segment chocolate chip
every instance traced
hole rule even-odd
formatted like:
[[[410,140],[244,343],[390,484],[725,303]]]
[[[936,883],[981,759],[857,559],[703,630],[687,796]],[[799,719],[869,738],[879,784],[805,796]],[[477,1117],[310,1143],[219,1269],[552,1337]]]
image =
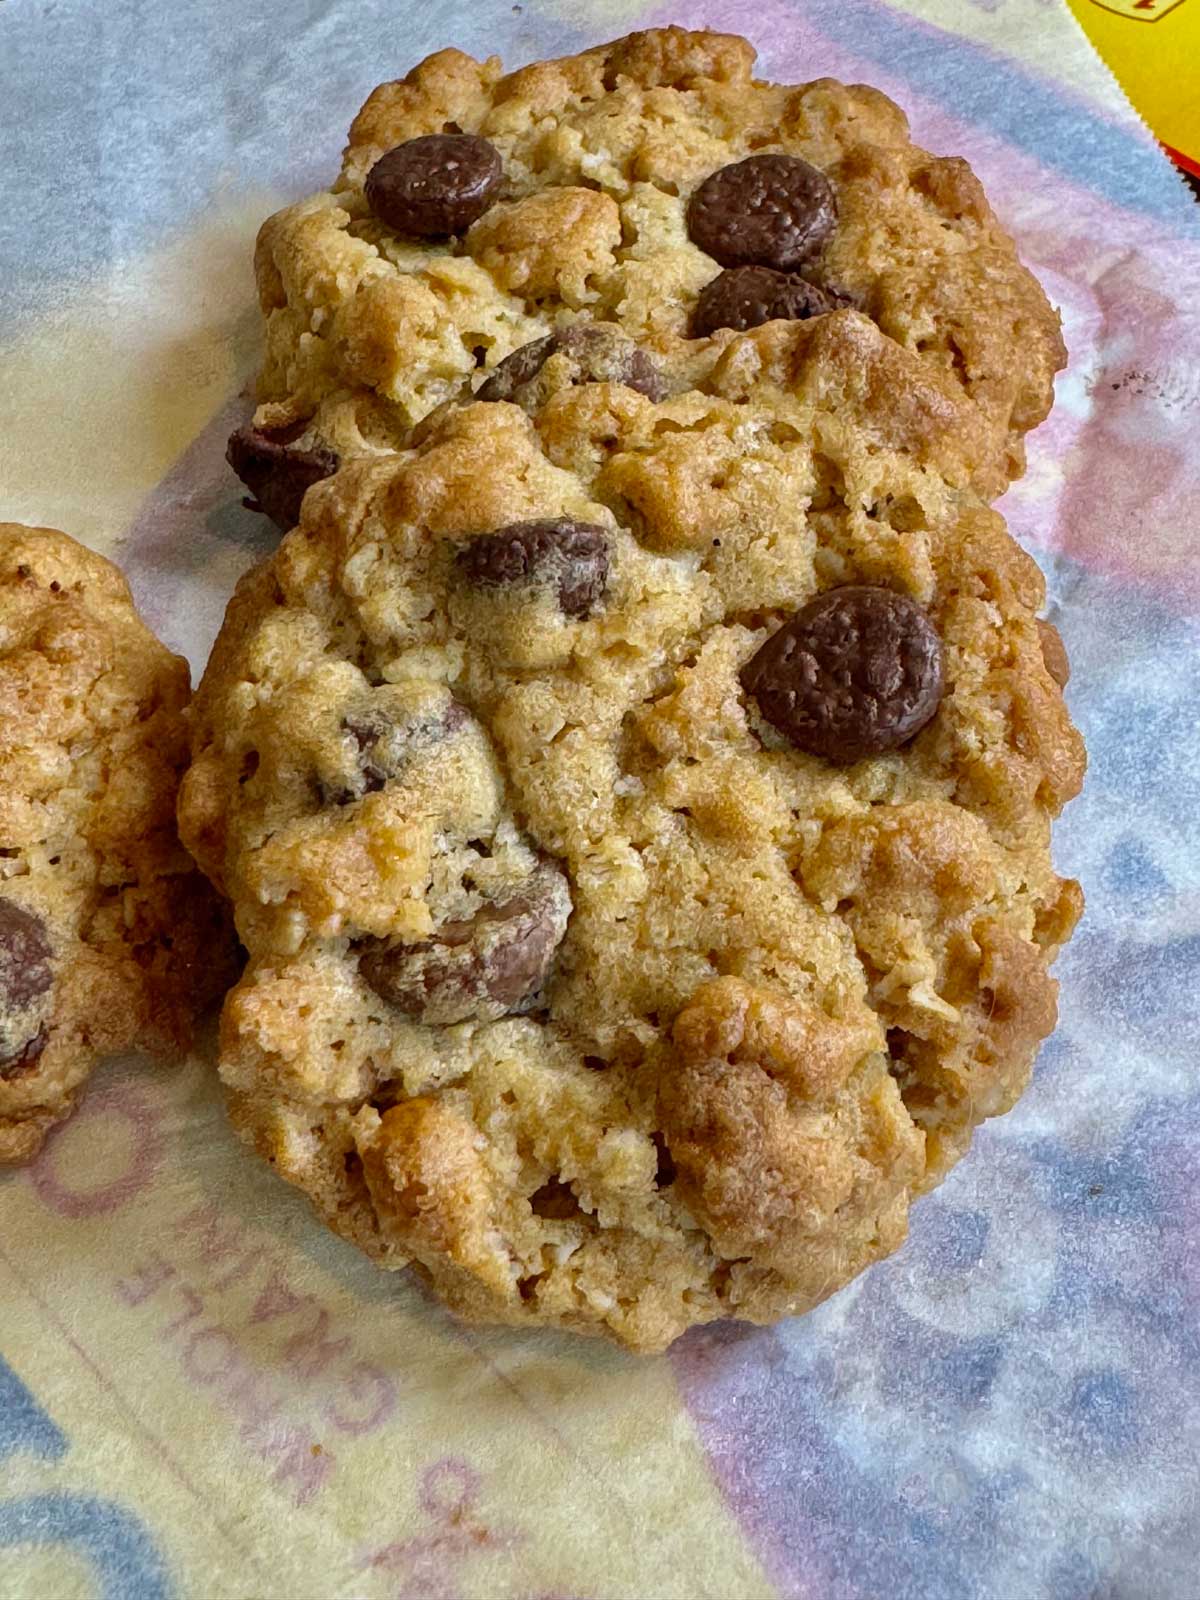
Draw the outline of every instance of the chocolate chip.
[[[520,522],[474,538],[457,554],[456,562],[471,583],[485,588],[526,584],[552,586],[563,614],[583,618],[595,607],[605,591],[609,568],[609,537],[602,527],[565,518]]]
[[[797,157],[783,154],[758,154],[720,169],[705,179],[690,198],[687,216],[689,234],[695,244],[728,268],[756,264],[787,272],[820,255],[836,224],[837,208],[834,190],[823,173]]]
[[[370,940],[363,945],[359,968],[364,979],[381,998],[416,1020],[430,1026],[447,1026],[470,1019],[489,1021],[521,1008],[540,988],[565,932],[572,906],[566,880],[556,867],[544,864],[510,893],[488,900],[470,919],[446,921],[427,942],[394,946]]]
[[[358,793],[346,791],[337,796],[337,803],[346,804],[363,794],[375,792],[383,788],[390,774],[391,762],[374,759],[376,748],[389,732],[386,720],[381,717],[364,716],[360,718],[348,717],[343,719],[342,728],[353,740],[359,756],[358,766],[361,783]]]
[[[0,1061],[0,1081],[11,1082],[29,1075],[35,1071],[48,1041],[48,1034],[42,1026],[33,1037],[19,1050],[13,1055]]]
[[[500,154],[488,140],[475,135],[453,132],[420,136],[392,148],[373,165],[366,179],[365,194],[370,210],[381,221],[401,233],[423,238],[451,235],[464,231],[488,209],[503,174]]]
[[[821,315],[849,303],[845,297],[811,283],[798,275],[779,272],[767,267],[751,266],[724,270],[702,290],[693,312],[689,331],[692,338],[705,337],[722,327],[744,332],[775,319],[804,320]]]
[[[764,644],[741,671],[742,685],[755,699],[764,718],[802,750],[842,765],[896,748],[914,736],[937,713],[943,686],[941,641],[923,610],[913,600],[882,587],[848,586],[827,591],[808,603]]]
[[[10,900],[0,897],[0,1012],[7,1015],[24,1009],[48,992],[52,982],[51,961],[52,949],[45,926],[41,918]]]
[[[0,898],[0,1077],[8,1082],[33,1070],[46,1044],[46,1034],[40,1020],[30,1015],[30,1009],[50,991],[53,980],[51,965],[52,949],[42,918],[7,898]]]
[[[459,702],[448,699],[444,705],[431,707],[409,716],[398,716],[388,707],[371,703],[344,715],[340,730],[352,740],[355,758],[349,781],[320,781],[323,802],[343,806],[383,789],[387,783],[402,776],[411,763],[434,750],[465,724],[469,714]]]
[[[500,362],[475,395],[481,401],[513,400],[523,386],[535,379],[551,355],[562,351],[572,364],[572,383],[612,382],[626,385],[656,402],[666,397],[668,385],[653,358],[617,330],[603,324],[581,323],[566,327],[521,347]]]
[[[602,382],[618,383],[631,388],[657,403],[666,397],[667,385],[664,375],[650,355],[612,326],[600,323],[580,323],[563,328],[555,334],[556,350],[566,355],[575,370],[573,381],[577,383]]]
[[[518,390],[537,376],[548,358],[558,346],[558,335],[553,333],[521,346],[501,361],[476,392],[475,399],[486,402],[511,401]]]
[[[236,430],[229,440],[225,457],[252,495],[242,503],[249,509],[264,514],[286,533],[298,524],[304,495],[312,485],[336,472],[340,463],[337,454],[325,448],[301,449],[291,444],[288,435],[295,438],[295,429],[265,430],[248,426]]]

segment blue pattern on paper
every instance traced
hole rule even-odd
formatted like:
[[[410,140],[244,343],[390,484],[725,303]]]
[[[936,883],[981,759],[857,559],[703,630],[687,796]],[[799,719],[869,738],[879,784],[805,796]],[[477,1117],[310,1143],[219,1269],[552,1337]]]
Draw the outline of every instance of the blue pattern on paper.
[[[65,1437],[13,1370],[0,1358],[0,1463],[19,1451],[48,1460],[58,1460],[68,1448]]]
[[[0,1550],[20,1545],[63,1547],[84,1558],[92,1568],[98,1583],[97,1600],[170,1600],[172,1590],[164,1564],[145,1528],[129,1511],[114,1502],[87,1495],[67,1493],[48,1493],[0,1501]]]

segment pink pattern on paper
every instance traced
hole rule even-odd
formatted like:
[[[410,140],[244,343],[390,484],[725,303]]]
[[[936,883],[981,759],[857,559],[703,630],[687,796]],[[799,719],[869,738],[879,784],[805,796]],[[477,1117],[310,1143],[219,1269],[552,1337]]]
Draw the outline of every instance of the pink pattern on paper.
[[[163,1138],[158,1115],[144,1087],[128,1081],[117,1084],[102,1084],[91,1088],[84,1113],[73,1122],[55,1129],[29,1175],[40,1199],[47,1207],[68,1218],[92,1218],[119,1210],[152,1182],[161,1161]],[[60,1170],[55,1151],[63,1131],[73,1126],[76,1130],[105,1115],[116,1115],[131,1129],[135,1142],[125,1171],[99,1188],[81,1191],[70,1186],[65,1168]]]
[[[445,1457],[428,1467],[422,1475],[419,1503],[432,1525],[428,1532],[381,1547],[363,1565],[396,1573],[400,1584],[393,1592],[393,1600],[464,1600],[457,1576],[460,1568],[473,1556],[484,1553],[512,1550],[528,1538],[522,1531],[493,1529],[480,1519],[475,1509],[482,1481],[478,1472],[461,1457]]]

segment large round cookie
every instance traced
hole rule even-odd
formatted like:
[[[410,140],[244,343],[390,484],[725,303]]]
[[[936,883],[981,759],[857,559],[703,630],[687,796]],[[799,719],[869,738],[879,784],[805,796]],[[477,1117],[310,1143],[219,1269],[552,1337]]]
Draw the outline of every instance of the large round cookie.
[[[408,428],[441,402],[479,388],[513,351],[581,320],[611,323],[661,358],[668,383],[687,388],[708,345],[769,317],[809,317],[846,302],[865,312],[888,337],[944,375],[970,408],[962,426],[983,431],[971,483],[990,498],[1024,467],[1023,435],[1048,413],[1054,374],[1065,360],[1057,316],[1020,260],[965,160],[933,156],[910,143],[904,114],[878,90],[824,79],[793,87],[753,79],[754,49],[738,36],[664,28],[504,75],[499,64],[445,49],[373,92],[355,120],[335,187],[283,210],[262,226],[255,260],[267,345],[253,430],[234,435],[230,458],[261,507],[285,528],[295,524],[303,491],[348,456],[401,443]]]
[[[500,401],[441,410],[405,452],[352,462],[308,493],[300,527],[238,589],[196,700],[192,767],[180,792],[183,837],[233,905],[250,961],[222,1016],[221,1065],[238,1127],[335,1227],[388,1267],[410,1262],[465,1316],[604,1333],[641,1349],[661,1348],[689,1325],[728,1315],[762,1322],[811,1306],[903,1240],[909,1203],[965,1151],[974,1124],[1011,1106],[1056,1015],[1048,964],[1075,924],[1080,894],[1049,865],[1050,819],[1079,786],[1083,751],[1060,698],[1061,648],[1037,618],[1044,585],[997,515],[945,486],[959,440],[935,378],[857,313],[771,324],[732,339],[701,390],[656,402],[622,383],[586,382],[559,358]]]
[[[0,523],[0,1164],[34,1156],[50,1126],[69,1114],[97,1057],[133,1047],[168,1053],[187,1047],[195,1008],[214,997],[232,974],[231,933],[214,895],[178,841],[174,820],[175,795],[186,756],[184,713],[190,690],[187,664],[157,641],[138,617],[125,580],[111,563],[56,531]]]

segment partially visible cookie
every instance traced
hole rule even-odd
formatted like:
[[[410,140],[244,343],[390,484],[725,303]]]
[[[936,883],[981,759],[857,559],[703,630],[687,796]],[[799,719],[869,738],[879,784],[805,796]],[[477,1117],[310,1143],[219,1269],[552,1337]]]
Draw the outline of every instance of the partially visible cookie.
[[[1023,435],[1046,415],[1064,353],[1057,317],[992,212],[979,182],[963,159],[933,156],[911,143],[904,114],[878,90],[822,79],[792,87],[753,78],[754,49],[738,36],[665,27],[504,75],[499,64],[444,49],[373,92],[354,121],[338,182],[268,219],[259,235],[255,268],[267,339],[252,440],[241,442],[260,475],[244,475],[256,502],[284,528],[295,523],[297,486],[347,456],[402,444],[409,428],[444,401],[477,390],[492,399],[505,365],[561,331],[600,322],[659,367],[661,381],[686,389],[730,337],[773,318],[806,319],[850,304],[956,388],[985,440],[970,483],[989,498],[1023,469]],[[629,383],[614,359],[603,381]],[[280,490],[260,476],[266,456]]]
[[[157,641],[137,615],[126,581],[110,562],[56,531],[0,523],[0,1163],[26,1160],[36,1154],[48,1130],[71,1112],[97,1057],[134,1047],[167,1054],[187,1047],[195,1012],[231,979],[233,946],[227,918],[176,836],[174,801],[187,746],[184,718],[190,688],[187,664]]]
[[[764,1322],[810,1307],[902,1241],[909,1205],[964,1153],[976,1124],[1013,1104],[1056,1011],[1049,964],[1079,915],[1080,893],[1049,862],[1050,820],[1079,786],[1083,761],[1038,624],[1043,580],[994,513],[947,482],[970,476],[962,390],[856,310],[771,322],[725,340],[696,390],[666,395],[588,375],[612,350],[555,345],[505,369],[501,395],[432,412],[405,451],[353,460],[307,493],[299,527],[238,587],[197,697],[180,826],[197,859],[232,901],[250,962],[222,1013],[221,1064],[238,1128],[341,1232],[386,1266],[412,1264],[458,1312],[476,1319],[557,1326],[659,1349],[690,1325],[728,1316]]]

